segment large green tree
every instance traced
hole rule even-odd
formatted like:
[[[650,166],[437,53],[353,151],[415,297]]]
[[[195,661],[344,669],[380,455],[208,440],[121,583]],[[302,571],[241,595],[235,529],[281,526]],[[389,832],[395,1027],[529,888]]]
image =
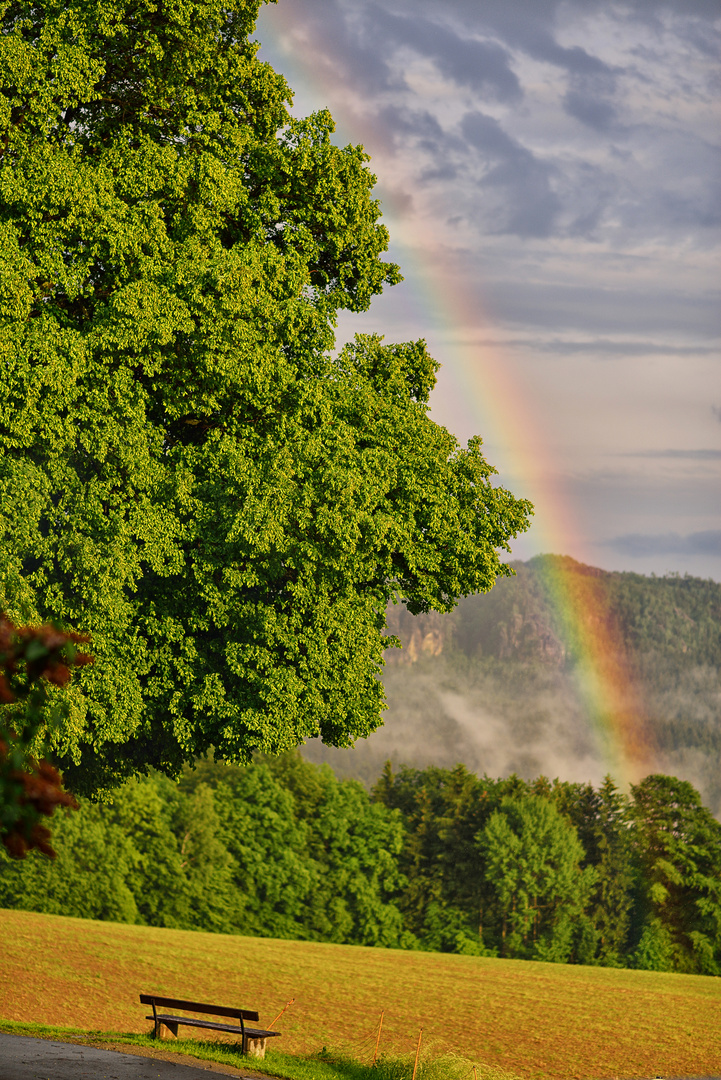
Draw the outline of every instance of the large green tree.
[[[584,851],[582,866],[595,867],[596,878],[588,909],[594,930],[593,936],[586,936],[575,952],[582,962],[596,961],[609,966],[622,965],[628,947],[634,880],[629,809],[629,799],[619,791],[608,774],[596,791],[591,784],[571,783],[555,780],[546,793],[575,828]],[[540,779],[531,788],[539,794],[543,793]]]
[[[568,822],[550,799],[541,795],[523,794],[515,796],[506,796],[478,836],[478,843],[485,860],[485,876],[495,891],[501,916],[501,955],[561,962],[567,962],[572,953],[575,939],[594,935],[584,911],[598,875],[594,867],[581,868],[584,851],[574,827]]]
[[[498,555],[528,522],[530,505],[495,486],[477,439],[465,449],[426,412],[437,369],[423,342],[387,345],[372,335],[333,351],[337,309],[365,310],[384,285],[400,281],[398,268],[380,258],[388,243],[362,147],[336,147],[327,111],[296,121],[288,112],[291,94],[283,78],[258,59],[250,36],[261,0],[27,0],[0,4],[0,551],[0,605],[21,622],[50,619],[91,634],[96,661],[64,696],[66,721],[54,751],[70,785],[80,791],[114,783],[150,764],[171,773],[209,746],[228,759],[244,761],[256,750],[278,752],[318,733],[329,743],[345,746],[380,723],[384,611],[391,597],[402,598],[413,612],[449,609],[458,595],[489,589],[505,570]]]
[[[721,825],[703,805],[699,794],[689,782],[654,773],[632,788],[633,842],[639,870],[636,931],[640,936],[634,960],[638,967],[717,975],[721,974]]]

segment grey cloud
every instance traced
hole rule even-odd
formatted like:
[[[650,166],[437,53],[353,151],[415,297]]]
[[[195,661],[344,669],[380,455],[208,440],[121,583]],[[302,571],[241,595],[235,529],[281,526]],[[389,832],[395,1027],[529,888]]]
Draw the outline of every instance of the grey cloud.
[[[564,105],[566,112],[590,128],[600,131],[606,131],[616,123],[617,111],[608,99],[608,95],[614,88],[607,78],[571,79],[571,84],[564,98]]]
[[[713,22],[700,18],[686,18],[679,28],[681,36],[694,48],[709,58],[718,59],[721,52],[721,32]],[[716,5],[715,19],[718,19],[718,5]]]
[[[505,204],[505,220],[490,225],[490,231],[497,234],[509,233],[524,236],[542,237],[550,234],[561,207],[559,198],[552,189],[550,180],[553,170],[519,142],[508,135],[494,118],[478,112],[469,112],[462,118],[461,129],[465,137],[490,167],[479,182],[482,187],[493,187],[501,189]]]
[[[653,340],[640,341],[609,340],[600,337],[585,341],[560,340],[534,341],[533,345],[534,349],[559,355],[592,354],[602,354],[611,356],[644,357],[651,355],[682,357],[694,357],[702,355],[715,355],[719,352],[717,346],[687,345],[671,345]],[[519,341],[508,344],[520,344],[524,343]],[[721,410],[719,410],[719,419],[721,419]]]
[[[441,165],[437,165],[426,170],[419,175],[419,183],[426,184],[441,181],[455,180],[458,175],[459,171],[458,167],[450,162],[446,161]]]
[[[611,126],[616,117],[616,110],[609,104],[585,94],[574,91],[569,91],[564,100],[566,111],[580,121],[590,127],[600,130],[604,130]]]
[[[528,7],[519,19],[518,12],[524,5],[475,5],[471,11],[464,11],[464,4],[452,1],[440,5],[436,2],[426,6],[429,18],[420,13],[419,4],[406,2],[389,6],[352,0],[346,5],[334,0],[294,0],[297,21],[310,26],[335,58],[343,61],[347,82],[374,91],[402,85],[392,58],[399,47],[408,47],[434,61],[442,74],[457,85],[467,87],[484,96],[507,102],[519,100],[523,93],[506,44],[535,58],[551,63],[578,77],[608,75],[612,72],[605,63],[577,45],[569,48],[557,44],[552,31],[554,4],[547,5],[545,21],[541,5]],[[478,39],[489,31],[496,40]]]
[[[706,530],[683,536],[676,533],[656,534],[647,535],[641,534],[630,534],[613,538],[604,542],[606,546],[610,547],[622,554],[634,557],[643,557],[656,555],[711,556],[721,555],[721,530]]]
[[[475,0],[444,0],[443,10],[447,18],[460,17],[460,21],[477,32],[491,31],[510,45],[519,49],[535,59],[545,61],[576,75],[611,73],[609,66],[579,46],[565,47],[559,44],[554,37],[556,14],[560,1],[542,2],[516,0],[511,4],[506,0],[487,0],[481,5]],[[409,10],[417,17],[419,5],[413,0],[406,0],[405,4],[395,6]],[[438,10],[437,2],[422,5],[428,10]]]
[[[389,45],[410,47],[421,54],[434,60],[440,72],[458,85],[465,86],[504,101],[518,100],[522,95],[520,83],[510,66],[510,56],[507,50],[496,43],[463,38],[436,20],[420,18],[415,10],[409,17],[394,15],[376,4],[365,12],[369,22],[373,22],[374,28],[383,49],[387,50]]]
[[[589,534],[601,537],[621,533],[620,522],[632,522],[633,533],[657,535],[669,529],[669,522],[688,531],[717,518],[721,513],[721,489],[716,471],[708,468],[667,471],[639,468],[636,472],[595,469],[579,475],[567,475],[564,485],[580,515],[586,515]],[[579,409],[593,409],[591,404],[579,404]],[[615,527],[609,528],[610,521],[618,523]]]
[[[686,345],[667,345],[654,340],[638,341],[611,340],[602,338],[595,338],[579,341],[551,338],[542,339],[535,336],[532,340],[523,337],[513,338],[463,337],[463,344],[471,344],[483,348],[510,348],[522,350],[531,346],[534,352],[550,353],[559,356],[567,356],[591,354],[605,354],[613,356],[633,356],[666,355],[680,358],[713,355],[717,355],[719,350],[716,346]],[[721,407],[711,407],[717,418],[721,421]]]
[[[434,116],[426,110],[415,110],[394,105],[390,105],[381,109],[377,115],[379,121],[395,136],[413,136],[417,141],[417,145],[430,152],[436,154],[442,149],[462,149],[462,145],[458,139],[448,135]]]
[[[520,83],[510,64],[509,47],[565,70],[572,78],[615,77],[616,70],[580,46],[565,47],[555,40],[562,0],[484,0],[483,5],[474,0],[402,0],[381,4],[357,0],[294,0],[295,18],[300,23],[315,26],[317,33],[346,67],[348,81],[371,90],[400,85],[391,56],[403,44],[434,60],[442,74],[453,81],[505,101],[517,100],[523,95]],[[693,45],[712,55],[718,35],[712,24],[718,13],[717,0],[676,0],[675,4],[658,0],[636,0],[624,16],[658,25],[658,14],[666,10],[685,20],[686,34]],[[594,116],[589,96],[572,87],[568,105],[583,116]],[[572,8],[592,11],[607,7],[606,0],[573,0]],[[496,40],[478,40],[489,35]]]
[[[623,333],[630,334],[647,334],[651,339],[662,333],[682,334],[696,341],[705,336],[716,340],[720,329],[720,317],[717,297],[659,288],[655,290],[611,288],[518,280],[485,280],[484,291],[491,310],[508,325],[544,327],[555,333],[559,326],[602,335]]]
[[[696,449],[692,450],[678,449],[665,449],[661,450],[652,450],[628,452],[621,456],[627,457],[648,458],[664,458],[706,461],[721,460],[721,450],[715,449]]]
[[[718,19],[718,0],[633,0],[633,5],[627,5],[627,11],[633,18],[655,22],[660,14],[665,12],[684,17],[692,16],[711,21]],[[476,0],[444,0],[444,5],[448,11],[456,13],[469,21],[484,21],[495,25],[500,18],[507,18],[509,13],[509,0],[485,0],[482,5]],[[513,0],[513,9],[519,22],[534,19],[546,21],[550,27],[556,24],[559,9],[566,6],[567,0]],[[573,0],[573,8],[590,13],[609,10],[608,0]],[[437,7],[437,0],[396,0],[394,7],[424,9]]]
[[[421,185],[434,181],[454,181],[458,174],[457,161],[468,153],[461,139],[445,131],[437,120],[429,111],[416,110],[393,105],[381,109],[377,115],[377,119],[387,132],[391,140],[396,146],[400,145],[405,153],[405,141],[410,137],[416,150],[421,150],[433,162],[431,166],[421,171],[415,181]]]
[[[467,112],[463,118],[461,125],[462,130],[468,141],[479,149],[497,158],[505,158],[526,156],[530,153],[525,150],[503,130],[498,121],[493,117],[477,112]]]
[[[574,75],[588,75],[611,74],[612,69],[600,59],[590,54],[584,49],[578,46],[567,48],[559,45],[548,30],[535,19],[519,20],[512,18],[499,19],[500,27],[509,42],[520,48],[535,59],[547,62],[561,68]]]
[[[331,58],[334,64],[342,70],[344,82],[371,95],[384,91],[400,90],[405,85],[397,70],[396,66],[389,62],[389,50],[380,47],[377,36],[364,20],[353,18],[353,10],[337,0],[293,0],[294,24],[303,27],[309,34],[314,46],[324,57]],[[260,14],[258,36],[263,40],[263,18]]]
[[[433,131],[429,112],[409,118],[412,93],[404,80],[403,49],[430,58],[447,78],[460,87],[472,87],[481,101],[490,97],[513,103],[523,92],[506,46],[555,64],[568,75],[567,87],[559,87],[565,113],[601,136],[633,141],[643,152],[623,155],[608,140],[599,147],[603,156],[592,161],[574,149],[564,153],[553,138],[549,143],[552,164],[505,134],[490,116],[465,125],[476,148],[487,156],[487,169],[480,183],[486,196],[466,192],[467,218],[486,233],[533,237],[564,236],[599,240],[614,233],[625,246],[642,237],[713,228],[721,222],[719,149],[690,130],[652,123],[644,131],[624,125],[616,92],[617,71],[580,47],[564,48],[556,42],[557,0],[532,3],[521,0],[465,4],[458,0],[419,3],[402,0],[382,4],[369,0],[293,0],[295,24],[309,34],[322,57],[329,57],[345,85],[360,91],[371,112],[378,101],[376,138],[402,148],[407,162],[417,151],[433,160],[419,163],[415,178],[420,185],[457,184],[453,206],[463,202],[463,150],[450,145],[450,132]],[[619,18],[635,18],[635,10],[625,10]],[[574,0],[571,9],[595,6]],[[483,33],[495,35],[496,41],[478,40]],[[543,127],[539,129],[533,143],[544,141]],[[659,5],[647,4],[647,12],[660,11]],[[392,94],[394,108],[384,108]]]

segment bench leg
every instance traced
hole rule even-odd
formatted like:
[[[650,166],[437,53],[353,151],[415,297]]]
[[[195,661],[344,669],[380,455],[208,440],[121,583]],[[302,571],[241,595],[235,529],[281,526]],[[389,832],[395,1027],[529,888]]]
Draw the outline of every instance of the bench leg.
[[[243,1042],[243,1053],[251,1057],[259,1059],[264,1059],[266,1050],[266,1038],[254,1038],[246,1036]]]
[[[178,1035],[178,1024],[165,1021],[165,1025],[173,1035],[176,1039]]]

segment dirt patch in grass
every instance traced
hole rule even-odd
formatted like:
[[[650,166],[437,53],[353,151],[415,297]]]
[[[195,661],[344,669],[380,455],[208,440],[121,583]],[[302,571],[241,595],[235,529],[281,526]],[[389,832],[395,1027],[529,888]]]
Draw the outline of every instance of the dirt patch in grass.
[[[599,1080],[712,1075],[721,1069],[721,979],[558,965],[227,936],[77,920],[17,911],[3,911],[4,948],[0,984],[0,1015],[6,1019],[99,1030],[147,1032],[146,1009],[138,1003],[139,991],[258,1008],[262,1024],[269,1024],[290,998],[296,999],[279,1024],[283,1052],[311,1054],[324,1046],[345,1048],[362,1060],[371,1060],[380,1010],[385,1009],[381,1050],[396,1056],[410,1053],[422,1026],[424,1044],[511,1071],[528,1080]]]

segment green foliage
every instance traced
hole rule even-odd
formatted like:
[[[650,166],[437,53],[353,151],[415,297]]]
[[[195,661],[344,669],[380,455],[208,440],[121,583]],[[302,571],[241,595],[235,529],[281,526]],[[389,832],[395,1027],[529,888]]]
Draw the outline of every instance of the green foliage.
[[[0,862],[0,906],[177,928],[394,947],[412,947],[416,944],[393,900],[405,883],[397,864],[405,833],[399,815],[372,801],[359,783],[337,781],[329,769],[317,769],[292,756],[243,768],[202,761],[176,785],[162,775],[131,781],[118,791],[112,805],[85,802],[78,813],[60,818],[56,831],[57,863],[36,857],[17,867],[7,857]]]
[[[645,922],[635,955],[636,965],[654,970],[676,970],[715,975],[721,974],[721,826],[701,803],[700,797],[691,784],[672,777],[652,775],[633,788],[634,841],[640,870],[640,911]]]
[[[500,801],[504,792],[513,786],[515,781],[492,781],[485,777],[481,781],[460,765],[452,771],[432,768],[426,770],[402,769],[394,774],[389,762],[373,790],[374,798],[387,807],[401,811],[406,824],[407,834],[400,864],[408,883],[400,902],[408,925],[426,947],[433,950],[473,953],[484,952],[484,911],[488,909],[488,886],[478,854],[476,835]]]
[[[496,895],[501,923],[501,954],[565,963],[571,956],[573,941],[597,876],[592,866],[582,871],[580,865],[584,852],[575,830],[550,800],[539,795],[505,796],[477,839],[485,860],[485,875]]]
[[[587,923],[578,939],[576,958],[583,963],[598,962],[606,966],[622,965],[630,929],[630,915],[635,878],[630,829],[629,801],[617,789],[610,776],[606,776],[597,791],[591,784],[562,783],[557,780],[543,788],[539,781],[532,785],[533,790],[547,794],[577,831],[584,853],[581,866],[594,868],[595,880],[586,910]]]
[[[426,412],[436,369],[422,342],[385,346],[378,337],[359,337],[333,357],[336,310],[365,310],[384,285],[401,280],[397,267],[381,258],[388,241],[362,147],[336,147],[327,111],[296,121],[287,112],[291,92],[249,41],[260,0],[181,0],[173,5],[77,0],[30,6],[5,1],[0,39],[0,446],[0,605],[22,621],[54,619],[92,634],[97,661],[64,699],[65,719],[53,748],[72,790],[90,792],[153,766],[172,775],[207,749],[242,764],[256,751],[279,753],[318,733],[332,745],[348,745],[380,724],[384,611],[399,594],[413,611],[449,610],[457,596],[490,588],[506,570],[497,556],[528,523],[529,504],[494,486],[477,439],[464,450]]]
[[[407,835],[399,863],[408,881],[397,901],[408,925],[426,949],[613,966],[632,966],[715,974],[721,961],[720,919],[721,871],[720,827],[690,785],[670,777],[650,777],[632,791],[632,799],[621,794],[608,776],[599,787],[538,779],[528,784],[514,775],[505,780],[478,779],[462,768],[393,771],[389,762],[373,790],[374,799],[402,813]]]
[[[327,766],[315,767],[294,753],[242,767],[202,759],[175,784],[162,774],[126,783],[111,805],[84,802],[78,813],[61,815],[55,830],[56,863],[34,852],[23,864],[0,855],[0,906],[160,926],[303,940],[714,975],[721,973],[721,830],[690,785],[671,777],[651,776],[623,797],[607,777],[600,787],[536,780],[477,778],[464,769],[384,770],[371,795],[356,781],[339,781]]]
[[[20,863],[4,857],[0,863],[0,905],[69,916],[133,923],[139,921],[138,902],[143,900],[141,892],[135,885],[140,853],[132,838],[110,819],[101,806],[86,803],[80,812],[64,812],[54,818],[53,840],[58,857],[53,861],[33,853]]]
[[[671,935],[659,920],[653,919],[644,926],[639,943],[631,955],[631,965],[642,970],[657,971],[674,971],[674,950]]]

